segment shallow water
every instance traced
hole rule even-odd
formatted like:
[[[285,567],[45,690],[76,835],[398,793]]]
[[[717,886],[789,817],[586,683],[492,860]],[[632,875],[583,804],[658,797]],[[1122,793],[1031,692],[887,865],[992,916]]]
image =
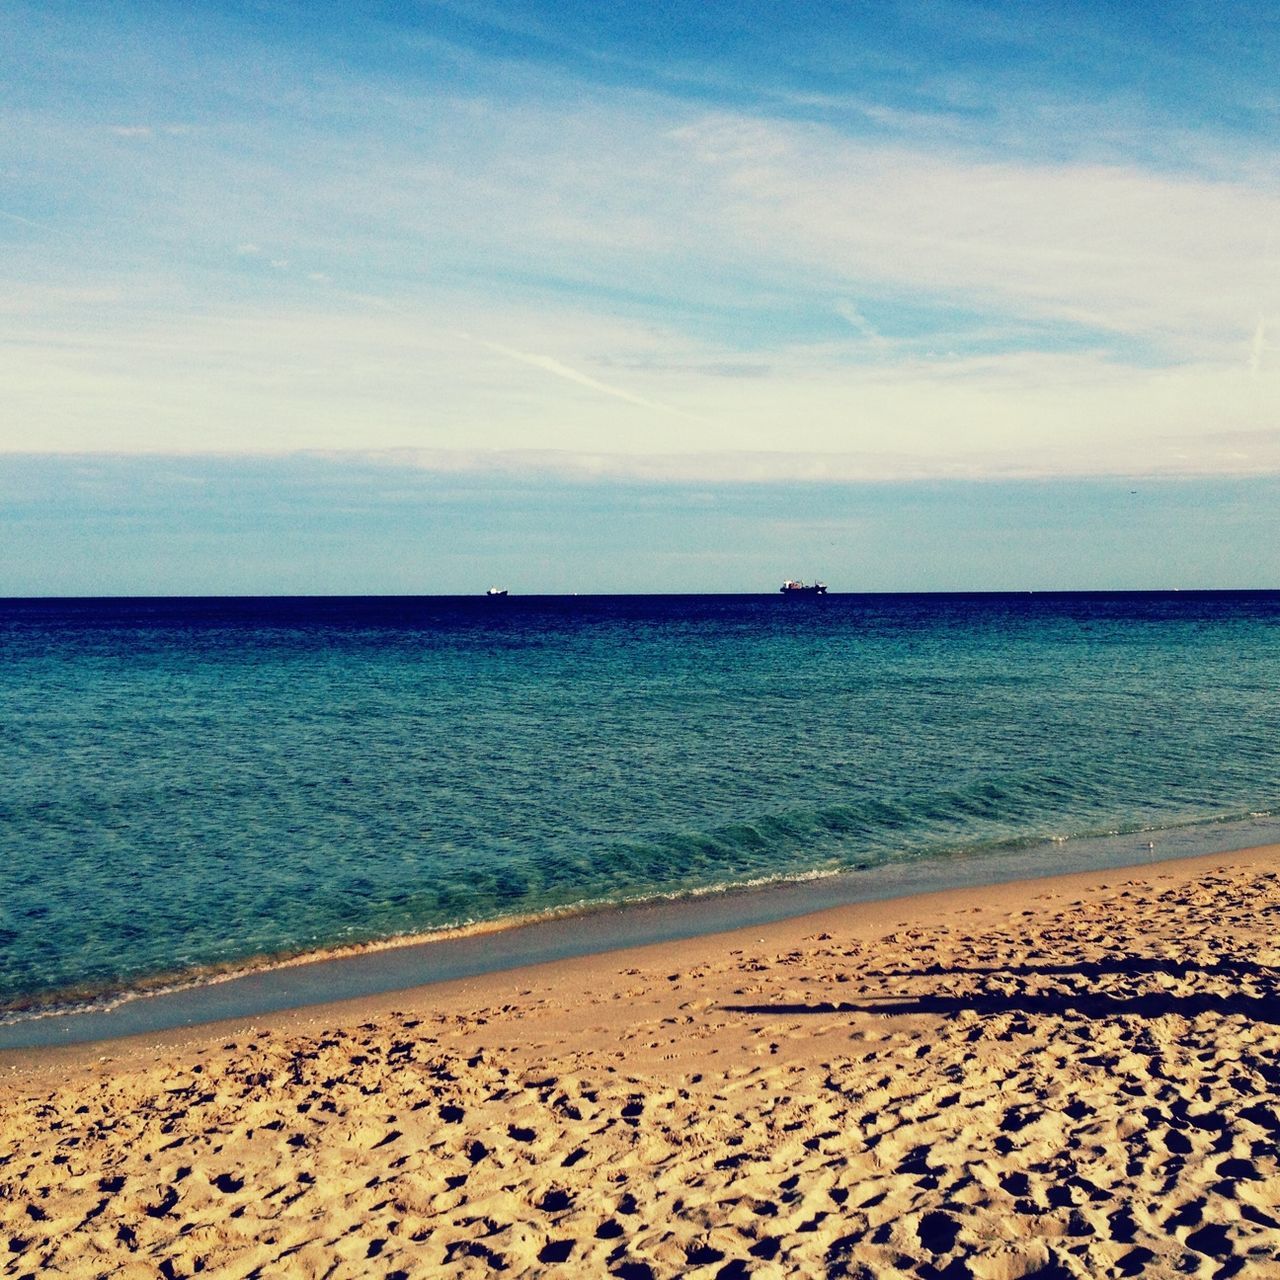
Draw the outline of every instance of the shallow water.
[[[0,613],[0,1007],[82,998],[210,968],[466,923],[830,872],[858,874],[963,856],[967,865],[1019,851],[1054,871],[1065,845],[1112,832],[1171,831],[1268,812],[1280,795],[1280,593],[1176,593],[1129,595],[714,597],[5,601]]]

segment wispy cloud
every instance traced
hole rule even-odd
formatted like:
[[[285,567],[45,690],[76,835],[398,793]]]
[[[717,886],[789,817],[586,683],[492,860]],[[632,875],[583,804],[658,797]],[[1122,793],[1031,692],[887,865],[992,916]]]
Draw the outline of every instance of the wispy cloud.
[[[1257,260],[1280,215],[1280,187],[1147,172],[1133,166],[997,164],[848,140],[830,130],[794,127],[740,117],[712,117],[677,132],[708,180],[706,195],[722,212],[722,235],[769,246],[797,267],[826,271],[838,281],[891,287],[1141,338],[1171,357],[1218,355],[1247,341],[1259,287]],[[1280,278],[1263,283],[1280,302]]]

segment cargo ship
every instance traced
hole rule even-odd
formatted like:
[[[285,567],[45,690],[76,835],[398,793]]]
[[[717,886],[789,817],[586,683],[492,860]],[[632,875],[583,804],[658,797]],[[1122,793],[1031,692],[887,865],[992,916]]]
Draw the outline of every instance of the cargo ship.
[[[787,595],[797,594],[818,595],[826,595],[827,587],[824,583],[818,582],[807,584],[801,581],[786,579],[779,590],[782,594]]]

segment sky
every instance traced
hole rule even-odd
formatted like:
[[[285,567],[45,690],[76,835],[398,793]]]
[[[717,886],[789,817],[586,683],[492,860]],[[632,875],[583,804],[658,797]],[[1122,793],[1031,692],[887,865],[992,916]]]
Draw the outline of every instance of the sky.
[[[853,3],[411,0],[394,3],[0,3],[0,594],[484,590],[772,590],[783,576],[824,576],[836,590],[1280,585],[1280,13],[1259,3]]]

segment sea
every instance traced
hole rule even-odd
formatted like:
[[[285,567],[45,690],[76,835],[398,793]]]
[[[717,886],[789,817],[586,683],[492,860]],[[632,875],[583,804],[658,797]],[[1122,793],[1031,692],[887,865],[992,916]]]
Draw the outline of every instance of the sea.
[[[196,1019],[217,985],[216,1012],[237,1012],[462,972],[556,954],[755,921],[834,902],[1263,843],[1280,835],[1280,592],[788,596],[758,595],[419,598],[13,599],[0,601],[0,978],[0,1044],[43,1043],[118,1026],[102,1017],[136,1004],[125,1030]],[[302,981],[298,957],[327,957],[323,983]],[[386,942],[442,939],[414,950],[416,969]],[[273,996],[253,995],[272,971],[289,975]]]

